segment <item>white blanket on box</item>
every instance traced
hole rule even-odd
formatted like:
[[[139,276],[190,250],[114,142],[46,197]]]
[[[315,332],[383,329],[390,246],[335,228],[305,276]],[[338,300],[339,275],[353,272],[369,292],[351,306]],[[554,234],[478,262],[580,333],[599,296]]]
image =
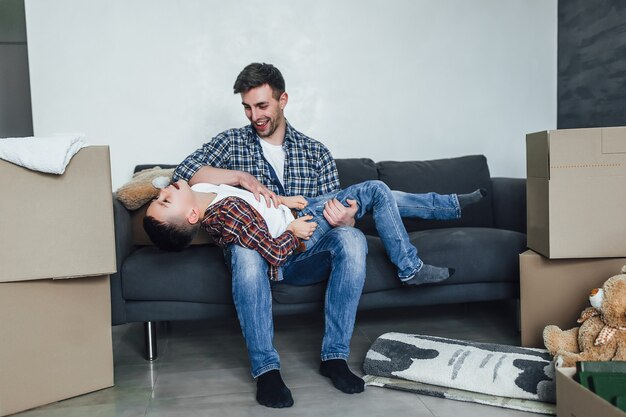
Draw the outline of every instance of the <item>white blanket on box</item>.
[[[82,135],[68,135],[66,136],[40,137],[6,138],[0,139],[0,159],[5,160],[32,170],[56,174],[63,174],[72,157],[83,147],[88,146]]]

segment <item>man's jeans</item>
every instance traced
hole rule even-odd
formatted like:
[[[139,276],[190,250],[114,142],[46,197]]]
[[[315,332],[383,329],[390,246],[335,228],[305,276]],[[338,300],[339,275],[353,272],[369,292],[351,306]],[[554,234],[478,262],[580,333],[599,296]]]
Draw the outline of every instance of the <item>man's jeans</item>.
[[[328,280],[325,298],[325,330],[322,343],[321,360],[347,359],[358,304],[365,278],[365,261],[367,246],[364,235],[357,229],[350,227],[332,228],[323,217],[324,202],[334,198],[347,205],[346,199],[354,199],[360,202],[356,218],[361,218],[366,212],[372,212],[379,232],[391,260],[398,265],[401,277],[408,276],[421,268],[422,262],[417,256],[417,250],[411,244],[400,217],[418,217],[428,219],[454,219],[459,217],[460,209],[456,195],[420,194],[410,194],[391,190],[381,181],[368,181],[340,191],[308,199],[309,204],[300,215],[312,214],[318,226],[313,236],[306,244],[307,250],[291,256],[283,267],[283,281],[278,284],[309,285]],[[280,369],[279,356],[273,345],[273,324],[271,306],[271,285],[268,275],[268,264],[256,251],[231,244],[225,251],[227,264],[231,267],[233,297],[240,323],[247,346],[254,378],[272,369]]]
[[[318,226],[309,240],[304,241],[307,251],[314,247],[317,243],[333,227],[324,219],[323,212],[325,203],[334,198],[347,206],[347,199],[356,200],[358,208],[355,218],[358,219],[367,213],[372,213],[377,230],[389,258],[398,269],[398,275],[401,280],[407,279],[415,274],[421,268],[423,263],[418,257],[416,248],[410,243],[409,237],[403,224],[401,218],[416,218],[442,220],[456,219],[460,217],[461,211],[456,194],[442,195],[434,193],[414,194],[391,190],[383,181],[371,180],[351,186],[341,191],[331,193],[315,198],[307,198],[308,206],[301,211],[299,215],[311,215]]]
[[[318,240],[317,244],[309,250],[292,255],[283,268],[283,283],[293,285],[309,285],[328,280],[325,298],[325,330],[322,344],[321,359],[347,359],[349,355],[349,346],[353,330],[357,307],[365,279],[365,260],[367,252],[367,245],[364,235],[357,229],[350,227],[339,227],[331,230]],[[256,251],[231,244],[225,251],[227,265],[231,268],[233,298],[251,362],[251,371],[254,378],[268,371],[280,368],[279,356],[273,345],[273,331],[271,285],[268,276],[268,264]]]

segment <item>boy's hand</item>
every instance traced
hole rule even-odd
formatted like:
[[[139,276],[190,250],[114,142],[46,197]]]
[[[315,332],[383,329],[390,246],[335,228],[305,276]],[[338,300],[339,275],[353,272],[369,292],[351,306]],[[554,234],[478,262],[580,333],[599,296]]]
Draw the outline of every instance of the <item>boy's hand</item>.
[[[307,215],[298,218],[293,221],[287,226],[287,230],[293,232],[295,236],[301,239],[308,240],[311,236],[317,227],[317,223],[309,221],[314,217]]]
[[[308,204],[307,200],[301,196],[279,196],[279,202],[287,207],[292,209],[301,210],[307,206]]]
[[[355,216],[358,210],[358,204],[356,200],[346,199],[346,201],[349,205],[349,207],[344,206],[338,199],[333,199],[326,202],[324,208],[323,215],[330,225],[334,227],[343,226],[355,226]]]

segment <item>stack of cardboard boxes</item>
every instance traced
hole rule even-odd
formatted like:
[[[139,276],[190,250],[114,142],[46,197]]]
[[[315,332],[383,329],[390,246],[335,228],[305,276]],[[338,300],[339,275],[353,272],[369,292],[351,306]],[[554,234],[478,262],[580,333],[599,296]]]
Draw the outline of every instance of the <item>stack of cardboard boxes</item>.
[[[567,329],[577,326],[576,320],[583,309],[589,306],[588,296],[591,289],[598,287],[608,278],[619,273],[622,266],[626,264],[626,128],[622,127],[546,131],[527,135],[527,230],[529,250],[520,255],[521,340],[524,347],[543,347],[542,333],[545,326],[551,324]],[[624,414],[606,402],[607,409],[595,409],[595,414],[581,414],[577,406],[582,395],[594,395],[579,385],[564,383],[562,379],[571,378],[572,372],[558,371],[557,376],[557,415],[598,416],[607,412]]]
[[[38,173],[0,160],[0,237],[0,373],[0,416],[6,415],[111,386],[113,378],[109,274],[115,272],[115,250],[109,151],[108,147],[93,146],[81,149],[73,158],[62,175]]]

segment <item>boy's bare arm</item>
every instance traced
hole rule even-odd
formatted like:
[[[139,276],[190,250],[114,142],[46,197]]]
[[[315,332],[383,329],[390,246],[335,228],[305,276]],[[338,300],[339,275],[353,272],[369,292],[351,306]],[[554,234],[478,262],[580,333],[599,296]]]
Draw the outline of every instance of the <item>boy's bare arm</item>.
[[[301,210],[307,206],[308,204],[307,200],[301,196],[278,196],[279,203],[284,205],[292,209]]]

